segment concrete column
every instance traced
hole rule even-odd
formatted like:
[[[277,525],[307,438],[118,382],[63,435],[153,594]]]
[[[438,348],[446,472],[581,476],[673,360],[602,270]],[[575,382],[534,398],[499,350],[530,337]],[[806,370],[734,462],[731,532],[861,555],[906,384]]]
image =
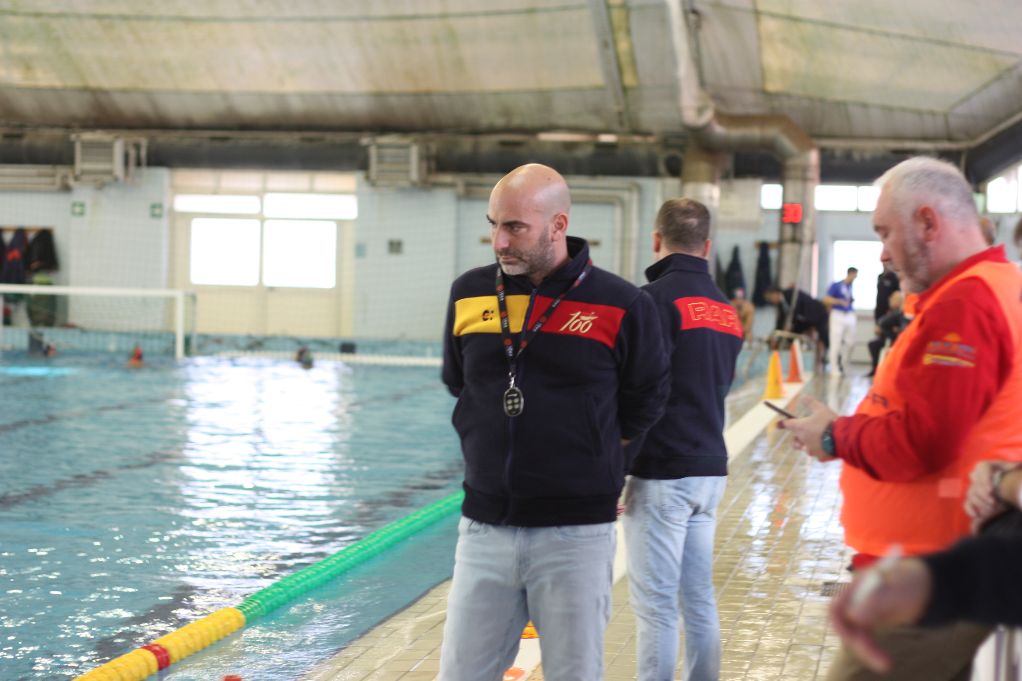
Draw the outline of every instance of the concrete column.
[[[701,202],[706,206],[711,215],[710,238],[715,243],[717,228],[717,218],[720,200],[720,174],[726,156],[722,153],[709,151],[700,146],[696,141],[690,140],[683,158],[681,196]],[[712,256],[709,261],[711,275],[715,275],[715,260]]]
[[[783,168],[783,204],[798,204],[801,208],[801,221],[794,223],[785,223],[785,212],[782,208],[779,229],[778,283],[781,289],[793,285],[811,292],[812,265],[811,260],[815,235],[815,218],[814,199],[815,189],[819,182],[819,167],[818,150],[812,149],[786,159]]]

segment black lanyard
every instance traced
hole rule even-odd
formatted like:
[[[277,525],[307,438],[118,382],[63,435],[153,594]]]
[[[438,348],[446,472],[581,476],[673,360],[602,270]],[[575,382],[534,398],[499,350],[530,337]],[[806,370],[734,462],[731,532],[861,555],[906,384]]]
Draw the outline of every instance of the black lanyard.
[[[500,316],[500,322],[504,351],[508,361],[510,386],[514,387],[517,360],[534,336],[548,320],[567,294],[579,286],[593,268],[591,258],[586,264],[583,270],[570,286],[556,298],[530,328],[525,329],[532,306],[531,299],[522,322],[523,328],[519,336],[517,353],[511,337],[509,316],[506,301],[506,295],[502,271],[499,262],[496,269],[496,280],[495,284]],[[533,293],[533,297],[538,292],[538,288]]]

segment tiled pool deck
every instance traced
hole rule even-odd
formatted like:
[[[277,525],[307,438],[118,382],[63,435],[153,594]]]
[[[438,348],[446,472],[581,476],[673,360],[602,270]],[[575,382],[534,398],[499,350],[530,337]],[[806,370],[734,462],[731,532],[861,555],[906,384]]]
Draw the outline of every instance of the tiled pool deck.
[[[833,583],[847,581],[848,552],[843,545],[839,522],[838,463],[823,465],[792,449],[789,435],[770,425],[733,456],[726,493],[720,507],[714,568],[722,631],[722,681],[782,679],[786,681],[809,681],[822,678],[839,642],[826,623],[826,611]],[[319,666],[305,678],[312,681],[432,681],[437,673],[449,581],[435,588],[417,602]],[[606,634],[606,681],[622,681],[635,679],[635,629],[625,576],[614,585],[614,611]],[[817,376],[802,391],[825,401],[842,413],[850,413],[869,387],[868,379],[855,376],[840,380]],[[759,401],[758,391],[732,403],[734,414],[743,414]],[[543,680],[541,667],[529,675],[512,679]]]

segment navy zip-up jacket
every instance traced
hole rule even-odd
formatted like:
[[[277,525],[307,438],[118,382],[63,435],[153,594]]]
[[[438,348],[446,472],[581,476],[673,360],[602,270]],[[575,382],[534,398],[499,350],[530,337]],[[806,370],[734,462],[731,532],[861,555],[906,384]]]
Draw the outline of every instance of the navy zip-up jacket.
[[[632,445],[638,452],[630,473],[648,479],[674,479],[691,476],[722,476],[727,474],[727,454],[723,437],[725,414],[725,397],[733,381],[737,358],[742,346],[742,327],[736,312],[710,277],[706,259],[674,252],[647,268],[646,275],[650,283],[643,287],[655,300],[661,319],[667,350],[671,358],[671,390],[665,414],[650,430],[643,441]]]
[[[648,295],[616,275],[594,267],[578,287],[571,290],[517,359],[516,383],[524,395],[524,410],[517,418],[505,416],[502,397],[508,386],[508,361],[504,353],[495,288],[496,263],[466,272],[452,286],[444,338],[443,381],[458,400],[451,420],[460,437],[466,465],[462,513],[479,522],[517,526],[548,526],[612,522],[628,463],[620,440],[638,438],[661,416],[668,393],[668,365],[661,334],[649,332],[659,327],[655,305]],[[504,276],[510,325],[515,348],[527,314],[530,328],[559,295],[570,288],[590,258],[585,240],[568,237],[569,262],[534,287],[527,276]]]

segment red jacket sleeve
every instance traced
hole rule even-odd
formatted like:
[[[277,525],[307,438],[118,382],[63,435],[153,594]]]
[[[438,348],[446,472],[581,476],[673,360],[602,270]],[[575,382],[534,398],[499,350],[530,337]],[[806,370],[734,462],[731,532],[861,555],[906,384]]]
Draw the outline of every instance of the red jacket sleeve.
[[[955,284],[917,320],[912,322],[923,324],[910,339],[896,378],[896,389],[904,398],[903,407],[880,416],[855,415],[838,419],[833,426],[837,456],[880,481],[909,482],[944,467],[955,457],[966,436],[987,409],[1006,379],[1011,368],[1013,351],[1009,328],[998,303],[987,285],[981,279],[966,279]],[[943,341],[948,334],[958,334],[961,345],[975,347],[975,357],[962,364],[924,360],[933,349],[931,343]]]

